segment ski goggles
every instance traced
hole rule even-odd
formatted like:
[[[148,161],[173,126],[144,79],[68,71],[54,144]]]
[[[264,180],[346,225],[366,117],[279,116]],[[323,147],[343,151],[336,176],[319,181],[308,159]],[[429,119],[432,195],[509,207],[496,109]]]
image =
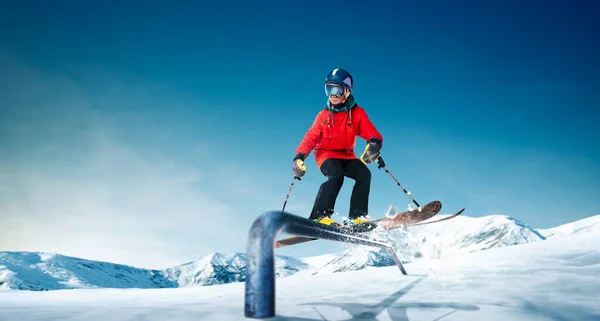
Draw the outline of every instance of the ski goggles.
[[[341,97],[345,95],[345,87],[341,86],[337,84],[330,83],[326,83],[325,86],[325,91],[327,96]]]

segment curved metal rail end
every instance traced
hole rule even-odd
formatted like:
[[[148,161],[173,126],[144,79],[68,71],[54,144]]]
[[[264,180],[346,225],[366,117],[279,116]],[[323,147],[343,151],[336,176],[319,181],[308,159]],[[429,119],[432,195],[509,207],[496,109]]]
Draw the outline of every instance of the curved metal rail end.
[[[275,264],[274,247],[277,235],[282,231],[300,236],[313,237],[357,244],[386,248],[403,274],[407,274],[401,262],[390,244],[383,242],[372,240],[365,236],[357,233],[351,233],[288,213],[280,211],[272,211],[261,214],[253,223],[250,229],[247,241],[247,260],[245,290],[245,299],[244,312],[246,317],[257,319],[275,317]]]

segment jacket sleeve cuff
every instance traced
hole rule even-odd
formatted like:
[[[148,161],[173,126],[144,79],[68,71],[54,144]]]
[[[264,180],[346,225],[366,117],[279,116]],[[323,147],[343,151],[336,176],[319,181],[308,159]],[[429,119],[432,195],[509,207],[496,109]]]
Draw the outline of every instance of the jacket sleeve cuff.
[[[305,160],[305,155],[303,153],[299,153],[294,157],[293,161],[297,161],[295,160],[299,159],[303,161]]]
[[[381,147],[382,145],[382,140],[378,138],[374,137],[372,138],[368,141],[373,142],[377,144]]]

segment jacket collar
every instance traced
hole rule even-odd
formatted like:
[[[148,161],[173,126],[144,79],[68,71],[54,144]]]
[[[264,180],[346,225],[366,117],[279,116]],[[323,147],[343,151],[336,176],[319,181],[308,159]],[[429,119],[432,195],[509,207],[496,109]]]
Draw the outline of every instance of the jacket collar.
[[[327,101],[327,106],[324,108],[327,110],[335,113],[336,112],[340,112],[347,111],[353,108],[356,104],[353,95],[350,95],[347,100],[343,103],[338,105],[332,105],[329,99]]]

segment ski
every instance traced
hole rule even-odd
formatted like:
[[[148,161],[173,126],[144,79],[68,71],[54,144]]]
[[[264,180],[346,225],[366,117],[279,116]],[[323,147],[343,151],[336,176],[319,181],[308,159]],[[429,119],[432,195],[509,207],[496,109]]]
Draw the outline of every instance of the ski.
[[[345,229],[350,232],[363,233],[369,232],[381,226],[385,230],[389,230],[405,226],[411,226],[427,220],[438,214],[441,209],[442,205],[440,201],[433,201],[417,209],[397,214],[392,218],[385,217],[370,222],[353,225],[346,227],[338,227],[343,230]],[[299,236],[293,236],[276,241],[275,248],[278,248],[317,240],[318,238]]]
[[[404,225],[405,226],[424,221],[438,214],[441,209],[442,205],[440,201],[433,201],[417,209],[400,213],[391,218],[385,217],[369,222],[353,225],[346,227],[351,231],[361,233],[369,232],[381,226],[385,230],[394,229]]]
[[[464,208],[454,214],[447,217],[431,221],[425,222],[421,222],[410,225],[407,225],[410,227],[424,225],[428,224],[435,223],[448,220],[456,217],[463,213],[465,209]]]

